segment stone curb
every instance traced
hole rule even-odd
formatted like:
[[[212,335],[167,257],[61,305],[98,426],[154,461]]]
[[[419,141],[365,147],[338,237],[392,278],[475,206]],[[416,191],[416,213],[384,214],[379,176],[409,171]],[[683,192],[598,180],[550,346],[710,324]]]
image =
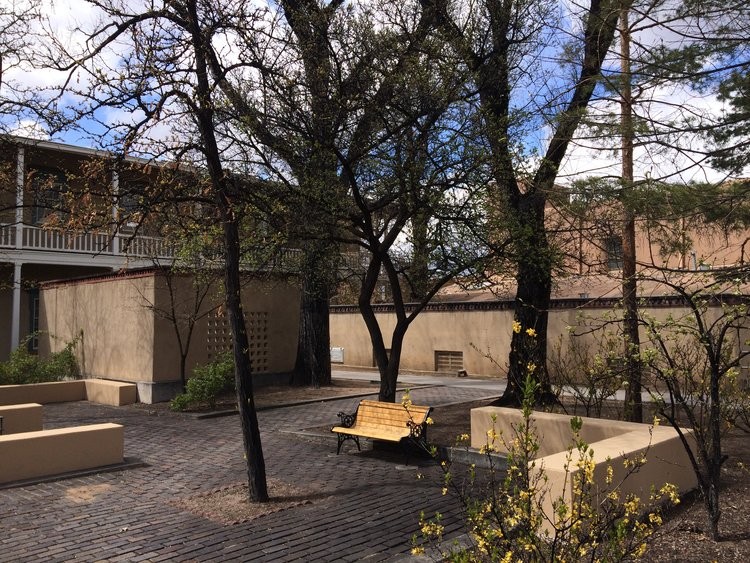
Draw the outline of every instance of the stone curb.
[[[73,478],[83,477],[103,473],[108,473],[122,471],[135,468],[148,467],[149,464],[137,458],[131,458],[125,457],[122,463],[82,470],[63,473],[36,478],[21,480],[0,484],[0,490],[23,487]]]

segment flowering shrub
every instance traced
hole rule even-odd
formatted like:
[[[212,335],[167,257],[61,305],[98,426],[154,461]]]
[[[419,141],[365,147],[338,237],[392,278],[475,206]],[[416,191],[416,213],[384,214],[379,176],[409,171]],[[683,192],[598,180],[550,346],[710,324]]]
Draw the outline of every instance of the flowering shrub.
[[[675,486],[669,485],[652,491],[648,500],[620,493],[620,483],[614,482],[614,468],[609,464],[603,484],[596,481],[593,451],[581,438],[582,419],[575,417],[570,421],[574,439],[567,452],[564,489],[572,492],[551,500],[551,510],[544,510],[549,489],[544,469],[537,464],[539,440],[532,418],[532,403],[536,390],[532,375],[535,366],[529,365],[526,377],[521,421],[510,436],[501,436],[492,428],[481,451],[488,455],[499,450],[499,439],[507,452],[507,467],[504,473],[490,461],[490,469],[484,474],[472,464],[468,471],[469,489],[457,485],[448,462],[441,463],[444,475],[443,494],[453,491],[462,503],[465,511],[465,523],[471,543],[468,547],[453,546],[445,549],[440,514],[431,519],[420,517],[421,538],[415,536],[413,554],[422,553],[428,544],[440,549],[441,557],[451,561],[561,562],[585,559],[591,561],[619,561],[639,558],[645,553],[649,539],[662,522],[658,507],[665,502],[679,503]],[[625,460],[625,479],[647,462],[644,454],[634,459]],[[656,507],[646,511],[645,505]]]

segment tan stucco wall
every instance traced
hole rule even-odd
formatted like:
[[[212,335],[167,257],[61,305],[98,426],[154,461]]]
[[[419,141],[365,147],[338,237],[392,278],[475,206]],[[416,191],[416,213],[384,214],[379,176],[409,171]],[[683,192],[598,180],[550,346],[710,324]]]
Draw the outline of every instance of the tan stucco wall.
[[[159,382],[180,380],[180,348],[173,322],[158,314],[153,317],[154,333],[153,382]],[[172,280],[174,307],[180,316],[194,315],[196,305],[194,285],[190,277],[185,276],[175,277]],[[204,317],[195,324],[188,351],[186,373],[189,374],[194,366],[206,362],[205,342],[206,336],[206,321]],[[155,284],[154,305],[158,311],[169,312],[173,309],[170,304],[172,297],[164,278],[156,277]],[[204,315],[219,303],[220,297],[219,292],[220,284],[218,280],[208,286],[208,292],[197,316]],[[180,329],[183,340],[187,342],[188,328],[185,322]]]
[[[17,385],[0,385],[0,405],[15,405],[23,403],[39,403],[43,404],[87,400],[94,403],[116,406],[131,404],[135,402],[137,393],[136,386],[132,384],[99,379],[82,379],[65,381],[37,383]]]
[[[418,316],[409,328],[405,336],[401,366],[404,370],[431,371],[435,370],[435,351],[463,351],[464,367],[470,374],[499,375],[499,370],[483,355],[489,353],[504,364],[509,349],[513,314],[509,311],[458,311],[454,312],[434,311],[425,311]],[[335,313],[330,316],[331,346],[344,348],[344,365],[373,367],[372,346],[368,331],[360,314],[355,313]],[[384,335],[386,348],[390,348],[390,341],[395,322],[394,316],[387,313],[378,313],[377,318]]]
[[[2,431],[3,435],[26,432],[42,430],[43,426],[42,411],[42,405],[37,403],[24,403],[4,406],[0,406],[0,417],[2,417]]]
[[[0,385],[0,405],[10,405],[26,403],[36,403],[45,404],[49,403],[79,401],[86,399],[86,388],[83,380],[74,380],[70,381],[52,382],[16,385]]]
[[[601,499],[613,488],[618,487],[622,499],[633,493],[646,505],[653,487],[657,490],[668,483],[677,486],[681,495],[697,487],[697,479],[684,446],[674,428],[582,417],[581,437],[593,453],[591,459],[595,464],[593,493]],[[532,416],[534,431],[540,446],[534,471],[543,470],[548,480],[544,483],[542,509],[549,518],[553,515],[552,503],[562,497],[569,505],[572,497],[572,477],[581,470],[575,464],[581,457],[575,450],[570,455],[567,450],[573,446],[569,415],[535,412]],[[477,449],[490,444],[498,451],[507,453],[507,445],[513,441],[516,427],[523,421],[520,409],[483,407],[471,410],[471,446]],[[625,467],[625,460],[636,461],[644,455],[647,462],[634,472]],[[612,486],[606,484],[607,465],[612,466],[613,474]],[[683,430],[688,439],[692,443],[692,430]],[[490,432],[499,436],[496,440],[487,439]]]
[[[293,370],[296,354],[300,296],[298,288],[294,284],[281,280],[246,280],[243,285],[242,298],[246,316],[256,313],[268,313],[266,366],[268,373],[285,373]],[[154,338],[154,381],[173,381],[179,379],[179,347],[173,324],[166,319],[157,317],[155,321]],[[196,365],[201,365],[210,361],[206,347],[207,331],[207,318],[203,317],[196,323],[187,360],[187,376]],[[193,307],[190,296],[194,293],[190,278],[175,280],[178,296],[189,296],[182,299],[177,298],[178,306],[191,311]],[[223,306],[223,295],[218,280],[211,288],[201,311],[207,312]],[[169,293],[163,280],[157,281],[156,302],[159,309],[169,310]],[[252,329],[249,325],[249,338],[253,339]],[[186,335],[186,329],[181,332]]]
[[[268,373],[287,373],[293,371],[295,363],[297,350],[301,295],[298,286],[293,282],[272,279],[268,280],[253,280],[245,284],[242,291],[242,300],[246,313],[257,312],[268,312],[268,324],[266,330],[268,344],[267,359]],[[253,340],[252,329],[249,336]]]
[[[163,279],[150,272],[135,275],[103,278],[49,285],[42,290],[40,322],[41,328],[57,338],[41,339],[40,354],[58,350],[83,331],[83,338],[76,351],[84,376],[138,382],[179,382],[179,347],[173,324],[162,314],[170,310],[170,294]],[[273,280],[251,280],[243,287],[243,302],[246,314],[257,312],[267,313],[267,373],[290,373],[295,362],[299,313],[299,290],[293,283]],[[206,346],[207,320],[204,316],[196,324],[190,346],[187,364],[188,377],[194,365],[207,363],[209,358]],[[174,280],[176,309],[192,310],[193,289],[192,281],[187,277]],[[206,312],[219,306],[224,298],[217,287],[211,289],[201,311]]]
[[[401,360],[401,370],[433,371],[435,367],[435,350],[463,352],[464,369],[471,375],[495,376],[500,377],[506,374],[513,318],[513,311],[509,308],[500,310],[423,311],[407,330]],[[600,333],[591,331],[591,327],[602,327],[606,314],[611,321],[614,317],[612,309],[591,307],[572,308],[550,310],[548,325],[548,352],[559,346],[565,354],[573,338],[595,350]],[[331,346],[344,348],[344,366],[373,367],[372,344],[366,327],[359,312],[334,312],[330,316]],[[689,313],[685,307],[653,307],[643,309],[644,313],[664,322],[669,316],[678,319]],[[390,338],[395,321],[391,313],[378,313],[377,317],[388,349],[390,346]],[[641,341],[644,346],[648,345],[647,333],[641,327]],[[738,341],[748,340],[750,331],[744,330]],[[743,368],[742,378],[747,379],[749,369]],[[488,353],[497,364],[487,358]],[[716,307],[716,315],[720,314],[720,309]],[[610,330],[617,330],[610,324]],[[744,365],[750,362],[747,358]]]
[[[48,350],[57,351],[67,342],[82,334],[82,338],[76,349],[82,375],[129,381],[151,380],[153,372],[154,342],[154,327],[153,318],[142,304],[145,300],[154,301],[154,280],[152,275],[119,279],[115,278],[55,285],[45,288],[41,293],[40,329],[56,337],[50,340],[43,339],[40,343],[40,354],[44,355]]]
[[[55,475],[71,471],[106,466],[123,462],[124,442],[124,431],[121,425],[109,423],[28,432],[0,437],[0,459],[13,460],[13,463],[0,463],[0,483],[4,483],[44,476]]]

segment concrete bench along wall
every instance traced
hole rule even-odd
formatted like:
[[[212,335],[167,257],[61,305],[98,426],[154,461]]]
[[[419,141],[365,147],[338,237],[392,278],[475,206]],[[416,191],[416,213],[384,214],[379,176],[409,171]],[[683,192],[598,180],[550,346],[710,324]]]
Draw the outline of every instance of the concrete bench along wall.
[[[28,403],[6,406],[0,406],[0,416],[3,420],[2,433],[4,435],[42,430],[42,405],[37,403]]]
[[[647,505],[652,488],[657,490],[667,483],[677,485],[680,495],[697,487],[697,480],[684,447],[675,429],[670,427],[582,417],[581,437],[593,451],[593,460],[595,464],[594,481],[599,499],[609,492],[606,483],[607,465],[613,468],[613,484],[618,486],[623,499],[630,494],[636,495]],[[564,469],[568,459],[567,449],[572,443],[573,434],[570,425],[571,416],[553,413],[533,412],[532,418],[540,445],[536,466],[543,468],[548,479],[542,506],[548,516],[552,515],[552,502],[562,496],[569,504],[572,497],[572,477],[577,471],[578,454],[574,450],[569,472]],[[514,427],[523,421],[520,409],[483,407],[471,410],[471,445],[476,449],[488,444],[488,432],[494,430],[500,436],[493,444],[500,452],[508,453],[504,443],[512,441],[515,435]],[[647,460],[636,472],[629,474],[623,461],[639,459],[644,454]],[[682,429],[691,441],[693,430]]]
[[[108,423],[46,430],[0,436],[0,484],[16,481],[111,465],[123,462],[124,440],[124,431],[121,425]]]
[[[137,399],[137,388],[135,384],[99,379],[85,379],[68,381],[15,385],[6,385],[0,386],[0,405],[9,405],[25,403],[38,403],[42,404],[86,400],[97,403],[114,406],[120,406],[135,403]]]

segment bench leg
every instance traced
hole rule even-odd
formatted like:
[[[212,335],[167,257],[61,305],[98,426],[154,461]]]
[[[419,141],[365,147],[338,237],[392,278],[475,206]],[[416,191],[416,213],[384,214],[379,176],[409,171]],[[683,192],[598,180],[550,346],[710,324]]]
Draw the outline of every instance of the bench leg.
[[[358,436],[351,435],[345,434],[347,435],[338,434],[337,456],[339,455],[342,445],[344,441],[349,439],[353,440],[356,444],[359,451],[361,451],[360,444]]]

